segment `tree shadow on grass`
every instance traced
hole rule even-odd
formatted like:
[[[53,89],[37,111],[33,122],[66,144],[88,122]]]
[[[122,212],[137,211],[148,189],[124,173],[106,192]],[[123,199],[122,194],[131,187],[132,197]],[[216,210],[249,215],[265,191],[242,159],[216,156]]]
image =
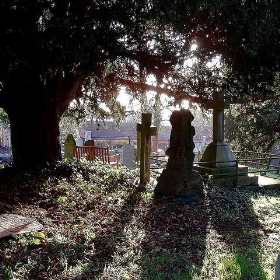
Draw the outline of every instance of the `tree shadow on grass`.
[[[73,229],[69,227],[69,240],[61,244],[46,243],[33,250],[20,252],[34,262],[34,266],[29,273],[29,279],[88,279],[133,279],[211,279],[211,273],[205,272],[205,261],[208,257],[208,236],[210,231],[216,234],[212,246],[222,243],[227,247],[220,250],[216,249],[210,251],[221,255],[224,260],[223,264],[225,273],[229,275],[237,272],[239,278],[228,278],[232,279],[250,279],[254,277],[258,279],[266,279],[260,263],[261,246],[260,241],[262,227],[255,213],[248,193],[230,189],[211,186],[207,190],[205,198],[188,204],[183,200],[168,198],[157,199],[151,200],[153,189],[142,193],[132,187],[124,192],[123,202],[117,207],[110,208],[114,203],[106,204],[102,199],[100,208],[84,209],[86,225],[94,236],[89,236],[89,240],[85,240],[85,234],[73,233]],[[27,194],[30,194],[27,202],[36,204],[32,197],[32,192],[18,195],[16,189],[9,194],[10,199],[17,203],[25,201]],[[22,257],[19,252],[7,260],[3,259],[3,263],[18,263]],[[73,274],[63,274],[64,265],[77,267],[77,273],[72,269]],[[101,225],[89,227],[94,223],[94,217],[90,215],[92,209],[92,214],[101,216],[97,220]],[[115,189],[109,188],[107,192],[101,195],[114,197]],[[91,201],[87,202],[90,207],[97,207],[99,197],[95,196],[92,206]],[[139,267],[127,273],[131,258],[134,265]],[[62,220],[63,226],[67,228],[68,222]],[[121,269],[116,274],[112,269]],[[54,204],[48,212],[55,210]],[[55,193],[55,202],[57,197],[61,193]],[[79,212],[73,213],[74,216],[79,216]],[[133,240],[134,244],[125,244]],[[111,272],[107,269],[112,264]],[[49,207],[48,201],[45,207]],[[119,274],[119,278],[113,277]],[[134,236],[130,238],[129,234]],[[5,212],[9,211],[8,207]]]
[[[146,237],[142,244],[141,279],[191,279],[199,273],[203,264],[205,253],[205,247],[208,221],[209,219],[204,198],[187,204],[183,199],[166,198],[155,199],[151,204],[145,218],[145,227]]]
[[[121,280],[130,261],[129,253],[133,254],[135,259],[139,258],[139,265],[140,269],[136,269],[134,274],[129,272],[131,279],[171,279],[176,275],[184,279],[188,279],[198,272],[202,265],[205,253],[205,242],[208,220],[209,220],[204,199],[187,205],[184,201],[169,199],[145,200],[145,195],[133,187],[126,194],[123,203],[112,211],[108,208],[98,214],[103,215],[102,219],[99,219],[102,224],[93,230],[94,236],[90,241],[84,241],[84,234],[73,233],[73,228],[67,228],[67,221],[61,220],[61,226],[65,231],[62,236],[70,231],[68,240],[57,242],[45,243],[37,248],[24,248],[19,246],[20,250],[8,262],[16,266],[27,259],[35,265],[28,273],[28,279],[97,279],[109,274],[106,270],[115,260],[120,262],[118,268],[123,269],[119,274]],[[19,203],[36,204],[40,207],[48,209],[48,217],[58,206],[57,199],[61,193],[52,193],[52,203],[37,196],[37,190],[28,188],[19,190],[15,188],[9,192],[9,197],[4,199],[7,203],[4,212],[8,212]],[[79,271],[70,277],[62,273],[66,266],[80,266]],[[126,235],[126,227],[136,236],[140,232],[144,233],[140,236],[132,239],[136,244],[121,246],[130,239]],[[106,193],[107,196],[113,195],[113,191]],[[98,201],[94,201],[93,205],[97,205]],[[80,215],[77,211],[74,216]],[[127,248],[130,252],[124,252]]]
[[[229,279],[233,280],[252,279],[264,280],[268,279],[261,264],[261,240],[264,230],[253,208],[251,197],[252,193],[235,189],[207,186],[205,199],[189,204],[180,203],[180,200],[168,199],[154,200],[145,216],[145,227],[146,237],[142,244],[141,279]]]
[[[70,278],[74,280],[103,279],[125,279],[125,275],[127,275],[126,267],[129,267],[129,256],[126,256],[129,245],[124,243],[127,243],[126,229],[132,222],[135,216],[135,212],[141,200],[141,193],[136,188],[132,187],[127,192],[124,200],[120,207],[115,207],[113,211],[108,208],[106,214],[104,211],[103,223],[99,228],[99,230],[95,230],[95,236],[92,241],[93,250],[92,255],[87,255],[87,265],[84,266],[84,272],[79,276]],[[130,279],[137,279],[137,273]],[[115,278],[117,274],[119,278]]]

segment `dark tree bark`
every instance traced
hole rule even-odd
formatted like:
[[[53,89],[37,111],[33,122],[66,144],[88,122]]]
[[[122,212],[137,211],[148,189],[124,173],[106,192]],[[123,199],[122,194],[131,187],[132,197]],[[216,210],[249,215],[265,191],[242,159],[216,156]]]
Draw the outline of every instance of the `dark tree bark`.
[[[59,140],[59,117],[56,106],[53,104],[49,104],[41,106],[37,104],[27,103],[17,107],[18,111],[12,110],[8,113],[10,119],[11,127],[12,150],[13,154],[13,166],[17,168],[26,167],[31,168],[35,166],[41,166],[51,162],[57,159],[61,159],[60,145]]]
[[[5,88],[5,99],[0,100],[3,107],[8,114],[11,126],[11,133],[13,160],[13,167],[18,169],[25,168],[31,168],[44,166],[57,160],[61,159],[61,149],[59,139],[59,122],[62,115],[69,105],[72,100],[80,95],[81,84],[80,80],[73,76],[66,77],[58,74],[52,81],[49,81],[48,86],[44,86],[40,81],[17,79],[18,83],[12,83]]]

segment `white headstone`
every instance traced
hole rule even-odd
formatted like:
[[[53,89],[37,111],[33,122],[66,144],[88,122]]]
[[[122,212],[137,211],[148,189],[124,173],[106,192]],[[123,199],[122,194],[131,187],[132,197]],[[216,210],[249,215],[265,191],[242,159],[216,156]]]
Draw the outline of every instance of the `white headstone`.
[[[92,135],[90,134],[93,132],[89,131],[85,131],[85,141],[91,140],[92,139]]]
[[[134,168],[135,166],[135,161],[134,146],[130,144],[124,144],[123,147],[123,165],[129,168]]]
[[[76,140],[76,145],[79,146],[83,146],[84,145],[84,141],[81,137],[80,139]]]

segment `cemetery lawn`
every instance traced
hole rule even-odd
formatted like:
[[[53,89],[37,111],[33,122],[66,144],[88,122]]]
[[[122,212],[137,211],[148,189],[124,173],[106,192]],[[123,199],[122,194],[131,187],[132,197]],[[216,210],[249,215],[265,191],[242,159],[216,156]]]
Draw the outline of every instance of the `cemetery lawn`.
[[[92,279],[145,279],[149,280],[162,279],[184,280],[191,279],[273,279],[275,262],[279,252],[280,228],[280,190],[267,190],[255,191],[243,189],[220,188],[205,184],[205,197],[189,203],[183,200],[171,198],[153,198],[154,178],[145,190],[137,188],[135,182],[138,175],[138,170],[115,169],[99,164],[69,162],[59,163],[53,168],[31,173],[27,172],[20,174],[6,168],[0,169],[0,214],[12,213],[34,218],[44,226],[41,232],[27,233],[6,237],[0,239],[0,279],[32,280],[43,279],[87,280]]]

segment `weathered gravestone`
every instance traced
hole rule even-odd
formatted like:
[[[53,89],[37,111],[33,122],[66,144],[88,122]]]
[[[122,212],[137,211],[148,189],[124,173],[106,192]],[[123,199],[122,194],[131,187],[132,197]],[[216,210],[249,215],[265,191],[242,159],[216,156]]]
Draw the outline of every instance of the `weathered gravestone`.
[[[135,161],[134,146],[130,144],[124,144],[123,147],[123,156],[122,161],[123,165],[129,168],[134,168],[135,166]]]
[[[142,113],[142,122],[141,124],[137,123],[137,160],[140,160],[140,184],[145,184],[149,182],[150,178],[150,166],[151,144],[151,136],[157,134],[157,129],[156,127],[151,125],[152,114],[150,113]]]
[[[84,144],[84,139],[80,138],[81,139],[76,140],[76,145],[79,146],[83,146]]]
[[[170,138],[170,145],[166,152],[169,158],[168,159],[167,165],[158,179],[158,183],[155,189],[155,194],[161,196],[177,196],[186,197],[203,196],[203,180],[197,171],[193,171],[193,162],[195,156],[193,150],[195,146],[193,141],[193,137],[195,134],[195,130],[191,123],[194,118],[190,111],[186,109],[182,109],[179,111],[174,111],[171,116],[170,121],[172,128]]]
[[[75,157],[76,149],[76,143],[72,134],[68,134],[68,135],[65,140],[64,145],[64,158],[73,158]]]
[[[277,260],[275,266],[275,275],[274,280],[280,280],[280,254],[278,254]]]

